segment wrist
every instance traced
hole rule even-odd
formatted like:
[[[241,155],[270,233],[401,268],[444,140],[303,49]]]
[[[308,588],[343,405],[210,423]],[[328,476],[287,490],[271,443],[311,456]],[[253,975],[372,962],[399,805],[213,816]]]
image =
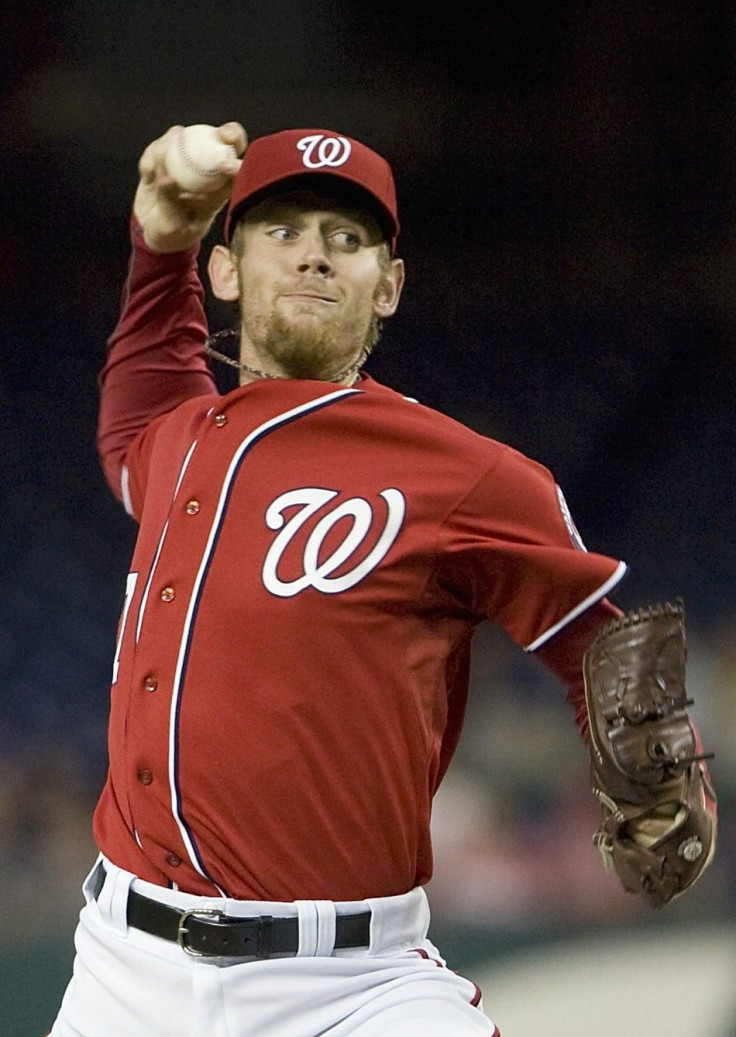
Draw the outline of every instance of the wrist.
[[[169,256],[180,255],[188,259],[199,254],[202,241],[198,238],[192,239],[179,235],[177,240],[173,236],[166,241],[157,238],[152,241],[147,238],[144,227],[140,224],[133,211],[130,218],[130,231],[133,244],[136,249],[153,256],[165,255]]]

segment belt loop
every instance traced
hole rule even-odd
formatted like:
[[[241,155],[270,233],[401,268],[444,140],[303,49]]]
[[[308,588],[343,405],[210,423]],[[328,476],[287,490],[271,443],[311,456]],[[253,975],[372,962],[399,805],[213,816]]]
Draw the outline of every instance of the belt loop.
[[[106,862],[105,867],[106,876],[104,884],[97,899],[97,904],[102,921],[123,935],[127,935],[128,928],[127,917],[127,909],[129,888],[135,876]]]
[[[336,907],[334,901],[315,901],[318,922],[317,945],[315,951],[315,956],[331,956],[335,950],[336,927]]]
[[[370,929],[369,956],[375,956],[381,953],[392,941],[385,939],[384,930],[384,915],[383,904],[380,899],[368,899],[367,902],[370,906],[371,914]]]
[[[295,904],[297,908],[299,929],[298,934],[299,939],[297,956],[315,956],[318,943],[318,918],[316,902],[309,900],[296,900]]]
[[[104,882],[105,875],[102,860],[102,855],[99,854],[91,870],[84,881],[82,889],[86,903],[96,900]]]
[[[331,956],[335,950],[336,927],[336,908],[333,901],[296,901],[299,925],[299,941],[297,956]]]

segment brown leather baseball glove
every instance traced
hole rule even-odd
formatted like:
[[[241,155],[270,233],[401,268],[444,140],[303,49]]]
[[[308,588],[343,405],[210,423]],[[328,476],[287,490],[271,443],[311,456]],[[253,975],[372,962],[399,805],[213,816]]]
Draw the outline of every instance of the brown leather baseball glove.
[[[698,736],[686,709],[692,702],[685,690],[686,653],[683,604],[679,602],[630,612],[606,625],[591,644],[584,659],[585,690],[590,729],[591,772],[594,794],[602,805],[603,821],[593,840],[601,852],[607,869],[614,868],[626,890],[643,895],[654,908],[663,906],[691,886],[711,863],[716,843],[716,800]]]

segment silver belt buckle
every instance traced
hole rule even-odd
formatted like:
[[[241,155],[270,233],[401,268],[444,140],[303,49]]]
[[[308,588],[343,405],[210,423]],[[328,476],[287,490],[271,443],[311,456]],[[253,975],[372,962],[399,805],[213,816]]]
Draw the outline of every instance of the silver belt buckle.
[[[224,915],[222,911],[215,909],[204,909],[195,908],[184,911],[180,916],[177,931],[177,944],[185,953],[196,958],[207,957],[205,953],[194,950],[188,946],[185,940],[185,936],[189,931],[185,924],[188,918],[195,916],[202,916],[219,919]]]

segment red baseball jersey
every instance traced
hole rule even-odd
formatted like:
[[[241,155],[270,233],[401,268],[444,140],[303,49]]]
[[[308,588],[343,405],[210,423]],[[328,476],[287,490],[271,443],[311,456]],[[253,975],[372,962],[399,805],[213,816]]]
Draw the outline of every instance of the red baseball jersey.
[[[457,744],[467,695],[469,650],[474,629],[484,618],[499,624],[528,652],[561,646],[558,672],[579,670],[580,653],[591,632],[579,617],[594,616],[593,628],[615,611],[604,598],[626,571],[623,563],[583,549],[554,478],[542,465],[364,376],[351,389],[311,380],[261,380],[219,396],[201,350],[206,330],[194,252],[172,256],[151,255],[135,234],[133,260],[121,317],[102,376],[100,451],[109,483],[140,524],[114,657],[109,738],[110,770],[93,822],[99,846],[114,862],[146,879],[198,893],[264,900],[320,899],[351,900],[402,893],[431,877],[430,815],[432,799]]]

